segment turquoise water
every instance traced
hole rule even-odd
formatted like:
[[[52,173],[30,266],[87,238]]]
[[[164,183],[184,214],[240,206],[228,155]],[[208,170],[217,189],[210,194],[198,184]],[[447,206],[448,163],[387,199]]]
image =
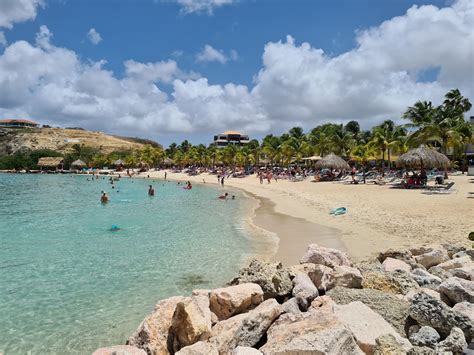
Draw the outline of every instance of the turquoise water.
[[[215,198],[221,191],[204,185],[196,186],[189,192],[172,182],[155,181],[156,197],[147,196],[148,180],[122,179],[113,190],[108,180],[88,181],[86,176],[36,175],[12,175],[0,174],[0,352],[6,354],[49,354],[90,353],[98,347],[123,343],[158,300],[172,295],[189,293],[193,288],[207,288],[221,285],[235,275],[243,259],[254,251],[243,226],[242,216],[246,203],[242,194],[234,201],[220,201]],[[105,207],[99,201],[101,189],[107,191],[111,200]],[[122,228],[115,233],[109,230],[114,223]]]

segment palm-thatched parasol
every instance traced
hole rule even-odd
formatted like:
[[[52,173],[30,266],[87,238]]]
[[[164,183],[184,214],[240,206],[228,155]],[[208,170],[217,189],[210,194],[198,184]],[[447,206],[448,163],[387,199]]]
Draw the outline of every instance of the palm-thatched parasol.
[[[71,167],[82,168],[87,166],[85,162],[79,159],[71,163]]]
[[[301,159],[301,160],[310,161],[317,161],[321,160],[321,156],[314,155],[316,156],[306,157]]]
[[[319,169],[325,168],[343,170],[349,170],[350,168],[349,164],[343,159],[340,157],[332,153],[330,153],[318,161],[315,165],[316,168]]]
[[[445,155],[440,153],[433,149],[424,147],[423,146],[418,148],[413,149],[402,155],[397,159],[396,164],[398,167],[411,168],[447,168],[450,164],[450,160]]]
[[[43,157],[39,159],[37,165],[40,167],[50,167],[48,168],[54,167],[56,168],[63,164],[63,158],[61,157]]]
[[[120,166],[125,164],[125,162],[123,160],[119,159],[115,161],[114,161],[113,165],[116,166]]]

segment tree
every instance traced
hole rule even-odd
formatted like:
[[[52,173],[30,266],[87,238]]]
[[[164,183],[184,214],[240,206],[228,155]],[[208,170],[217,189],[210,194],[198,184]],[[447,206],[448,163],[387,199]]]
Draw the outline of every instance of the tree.
[[[372,159],[376,154],[376,150],[369,144],[362,144],[355,146],[352,150],[351,154],[351,158],[356,161],[361,165],[363,173],[363,179],[364,185],[366,182],[366,172],[367,164],[371,158]]]

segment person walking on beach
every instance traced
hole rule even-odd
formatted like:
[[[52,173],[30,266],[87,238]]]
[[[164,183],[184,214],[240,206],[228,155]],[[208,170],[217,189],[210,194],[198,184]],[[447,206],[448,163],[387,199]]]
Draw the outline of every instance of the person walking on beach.
[[[221,186],[224,186],[224,182],[225,176],[224,174],[221,179]]]
[[[148,194],[149,196],[153,196],[155,195],[155,191],[152,185],[149,185]]]
[[[109,200],[108,196],[106,192],[102,191],[102,194],[100,199],[102,204],[105,204],[109,202]]]
[[[167,173],[165,170],[164,178],[165,182],[167,179]]]
[[[259,172],[258,176],[259,174],[260,184],[263,184],[263,174],[264,173],[260,172]]]

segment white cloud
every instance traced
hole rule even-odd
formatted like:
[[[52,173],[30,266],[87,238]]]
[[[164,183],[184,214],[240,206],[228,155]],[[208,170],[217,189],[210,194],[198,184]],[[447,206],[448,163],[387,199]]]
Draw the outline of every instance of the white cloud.
[[[7,44],[7,42],[4,32],[0,31],[0,46],[6,46]]]
[[[206,13],[212,15],[214,9],[222,6],[232,4],[236,0],[176,0],[177,3],[182,7],[181,11],[185,14],[198,13]]]
[[[224,64],[232,59],[234,61],[238,59],[238,54],[236,50],[231,50],[227,56],[223,50],[219,50],[214,48],[210,45],[206,44],[202,50],[196,56],[196,60],[199,62],[218,62]]]
[[[11,29],[14,23],[17,23],[35,19],[37,12],[39,6],[43,6],[44,3],[43,0],[0,0],[0,27],[5,27]]]
[[[309,129],[326,121],[341,122],[356,118],[366,127],[385,119],[398,119],[406,107],[421,99],[440,103],[445,93],[452,88],[459,88],[464,95],[474,102],[473,35],[474,22],[471,9],[473,5],[467,0],[458,0],[453,6],[440,9],[433,6],[412,7],[405,15],[388,20],[376,27],[359,31],[356,35],[357,47],[337,56],[331,56],[307,43],[297,44],[290,35],[284,42],[270,42],[264,47],[262,68],[255,77],[252,87],[230,83],[215,86],[196,73],[184,71],[172,60],[143,63],[131,59],[124,62],[124,74],[120,78],[107,69],[105,61],[94,62],[84,61],[72,50],[55,46],[52,42],[52,34],[45,25],[41,27],[34,44],[23,41],[11,42],[0,55],[0,116],[33,118],[43,123],[65,126],[71,125],[133,135],[173,132],[216,132],[230,128],[243,130],[249,133],[284,130],[298,123]],[[431,68],[439,68],[439,74],[431,81],[420,81],[420,74]],[[233,53],[217,52],[231,58]]]
[[[92,28],[88,31],[87,36],[88,38],[91,43],[95,45],[99,44],[102,40],[102,38],[99,32],[96,31],[95,28]]]

